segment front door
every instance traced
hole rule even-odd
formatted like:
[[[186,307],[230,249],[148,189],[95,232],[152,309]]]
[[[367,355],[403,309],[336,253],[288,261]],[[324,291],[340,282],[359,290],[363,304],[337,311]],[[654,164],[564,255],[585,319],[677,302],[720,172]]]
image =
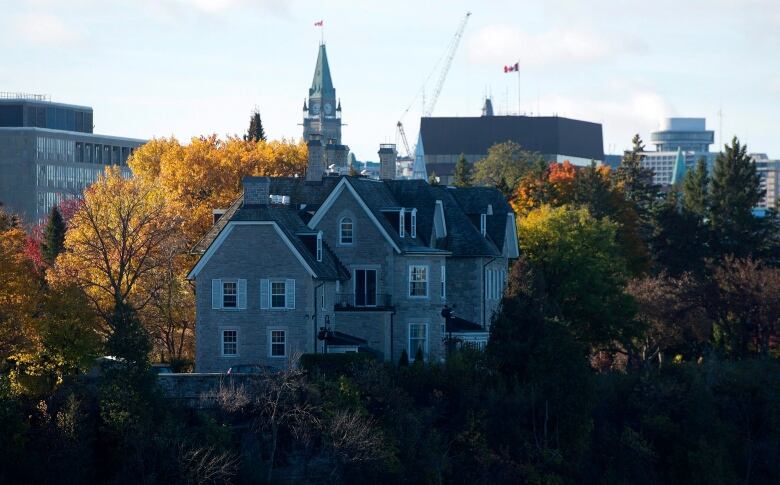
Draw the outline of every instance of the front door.
[[[355,272],[355,306],[363,307],[368,306],[376,306],[377,272],[376,270],[363,269],[357,269]]]

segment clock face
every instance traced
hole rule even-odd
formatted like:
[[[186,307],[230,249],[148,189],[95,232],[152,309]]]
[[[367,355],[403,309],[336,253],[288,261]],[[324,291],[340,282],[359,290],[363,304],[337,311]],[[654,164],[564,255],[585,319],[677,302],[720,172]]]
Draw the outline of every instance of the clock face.
[[[330,115],[332,111],[332,106],[330,103],[326,103],[324,106],[324,110],[325,114]]]
[[[320,108],[320,104],[318,103],[312,103],[310,107],[310,111],[315,115],[319,114]]]

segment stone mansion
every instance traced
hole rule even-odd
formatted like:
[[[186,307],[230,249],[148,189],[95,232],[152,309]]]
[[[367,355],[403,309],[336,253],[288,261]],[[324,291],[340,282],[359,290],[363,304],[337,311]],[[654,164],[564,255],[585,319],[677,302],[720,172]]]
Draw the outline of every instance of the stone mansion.
[[[196,287],[196,372],[222,372],[236,364],[285,365],[291,356],[301,353],[371,352],[381,359],[397,361],[405,349],[411,361],[420,354],[427,360],[437,361],[445,358],[445,336],[481,347],[487,342],[490,321],[500,302],[507,276],[509,259],[519,257],[514,214],[500,192],[486,187],[461,188],[433,185],[421,180],[394,180],[396,158],[395,145],[379,145],[381,180],[328,172],[328,156],[344,150],[336,120],[335,97],[324,47],[321,46],[306,115],[322,118],[305,123],[309,154],[305,177],[245,177],[242,195],[227,210],[215,212],[215,223],[193,250],[201,256],[188,275]],[[455,314],[446,321],[441,312],[447,305]],[[324,141],[318,127],[334,135]],[[327,110],[317,96],[326,96]]]

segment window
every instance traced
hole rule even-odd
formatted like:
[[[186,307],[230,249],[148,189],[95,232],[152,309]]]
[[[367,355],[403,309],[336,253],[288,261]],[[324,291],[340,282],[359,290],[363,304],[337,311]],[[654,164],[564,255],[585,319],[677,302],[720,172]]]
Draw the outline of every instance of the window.
[[[409,339],[408,354],[410,361],[414,361],[419,352],[422,352],[423,359],[427,358],[428,351],[427,338],[427,324],[419,323],[409,323]]]
[[[270,339],[270,357],[286,357],[286,330],[270,330],[269,341]]]
[[[229,357],[238,355],[237,340],[237,330],[222,330],[222,356]]]
[[[428,297],[428,266],[409,266],[409,297]]]
[[[357,269],[354,271],[355,291],[355,306],[361,307],[377,305],[377,270],[371,269]]]
[[[322,231],[321,231],[317,233],[316,246],[316,258],[318,262],[321,262],[323,258],[323,250]]]
[[[480,231],[483,237],[484,236],[486,235],[486,219],[487,215],[485,214],[480,214]]]
[[[339,229],[339,238],[340,244],[345,245],[349,245],[353,244],[354,238],[353,239],[354,234],[353,221],[350,217],[346,217],[341,219]]]
[[[237,282],[223,282],[223,308],[237,308]]]
[[[443,264],[441,267],[441,279],[440,283],[441,287],[440,293],[441,295],[441,299],[444,300],[446,299],[446,268]]]
[[[416,238],[416,220],[417,210],[416,208],[412,210],[411,215],[411,236],[412,238]]]
[[[399,213],[399,235],[401,238],[405,237],[405,209],[402,208]]]
[[[275,281],[271,283],[271,308],[286,308],[286,286],[284,281]]]

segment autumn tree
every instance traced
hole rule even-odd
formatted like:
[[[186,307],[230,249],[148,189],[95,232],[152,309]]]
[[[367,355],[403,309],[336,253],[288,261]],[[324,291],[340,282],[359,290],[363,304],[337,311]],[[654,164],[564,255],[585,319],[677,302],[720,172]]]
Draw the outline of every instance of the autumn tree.
[[[566,161],[561,164],[554,162],[548,164],[542,161],[536,163],[521,180],[510,202],[517,214],[525,214],[546,204],[556,207],[574,202],[577,176],[577,170],[570,162]]]
[[[18,227],[14,227],[7,221],[12,218],[0,209],[0,223],[4,223],[0,230],[0,369],[2,369],[7,359],[17,352],[24,351],[34,337],[32,323],[39,293],[39,287],[32,264],[25,254],[26,234]]]
[[[167,209],[162,191],[141,179],[124,179],[116,168],[109,168],[102,177],[85,191],[82,204],[71,220],[65,241],[65,251],[57,258],[54,269],[46,276],[55,288],[74,284],[81,288],[106,325],[104,329],[108,338],[131,331],[125,327],[134,321],[132,313],[145,307],[150,300],[157,270],[166,267],[174,256],[182,251],[182,242],[178,235],[181,220]]]
[[[477,162],[474,166],[474,183],[499,188],[506,197],[510,197],[515,190],[522,177],[542,158],[540,154],[522,149],[517,143],[507,141],[507,142],[495,144],[488,149],[487,157]]]
[[[213,136],[193,138],[188,145],[182,146],[176,139],[162,139],[152,140],[135,151],[128,163],[136,177],[159,186],[165,197],[167,207],[180,218],[181,230],[189,247],[195,244],[212,224],[212,210],[229,206],[241,193],[241,179],[247,175],[270,176],[291,176],[305,173],[307,150],[305,143],[293,143],[285,140],[253,143],[237,138],[220,139]]]
[[[266,142],[266,135],[263,126],[259,110],[258,108],[255,108],[250,117],[250,121],[247,133],[244,137],[244,140],[256,142],[261,141]]]
[[[461,154],[455,165],[453,177],[453,185],[457,187],[468,187],[472,186],[473,182],[472,166],[466,159],[464,154]]]
[[[633,300],[624,293],[628,272],[616,239],[618,225],[606,218],[595,218],[584,208],[576,209],[544,206],[531,212],[518,222],[518,236],[520,251],[541,274],[544,281],[544,290],[561,321],[581,343],[592,349],[611,348],[617,341],[626,348],[629,340],[639,333],[639,329],[633,324]]]

